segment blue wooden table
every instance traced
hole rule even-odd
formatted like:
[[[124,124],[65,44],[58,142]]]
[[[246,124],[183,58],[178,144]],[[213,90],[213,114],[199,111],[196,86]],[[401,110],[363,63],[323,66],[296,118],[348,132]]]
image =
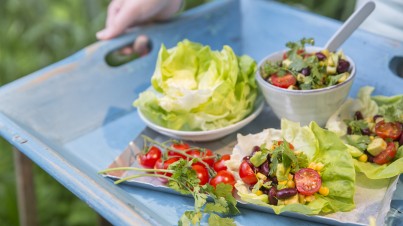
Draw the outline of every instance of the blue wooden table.
[[[183,212],[193,207],[193,202],[191,198],[125,185],[117,186],[110,180],[101,176],[96,172],[106,168],[145,127],[132,104],[140,92],[149,86],[158,50],[162,42],[169,48],[185,38],[211,46],[215,49],[221,49],[223,45],[231,45],[238,54],[248,54],[258,61],[268,53],[282,49],[287,41],[296,41],[303,37],[314,37],[318,46],[324,45],[341,24],[337,21],[269,1],[248,0],[242,1],[223,0],[210,3],[184,13],[177,19],[161,24],[137,29],[131,33],[114,40],[96,43],[63,60],[24,77],[0,88],[0,135],[3,137],[100,214],[115,225],[175,225]],[[350,94],[354,96],[362,85],[376,86],[375,94],[392,95],[403,93],[403,79],[394,74],[390,67],[390,61],[396,56],[403,56],[403,43],[358,30],[341,46],[345,53],[354,59],[357,67],[357,76]],[[111,67],[106,64],[104,58],[107,53],[130,42],[142,33],[149,36],[154,47],[149,55],[119,67]],[[320,225],[316,223],[298,219],[242,209],[242,214],[234,218],[239,225],[288,225],[292,224],[309,225]],[[401,211],[403,207],[403,187],[400,180],[391,207]],[[278,127],[278,119],[272,119],[272,127]]]

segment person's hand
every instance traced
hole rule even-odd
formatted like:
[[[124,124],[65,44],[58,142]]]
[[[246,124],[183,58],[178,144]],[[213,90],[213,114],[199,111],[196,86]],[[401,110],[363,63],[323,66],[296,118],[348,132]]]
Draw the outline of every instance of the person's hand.
[[[100,40],[106,40],[111,39],[120,35],[124,33],[127,29],[132,27],[138,25],[153,21],[160,20],[164,20],[168,19],[174,15],[178,12],[181,6],[183,0],[112,0],[108,7],[107,17],[106,21],[106,25],[104,29],[96,33],[96,37]]]

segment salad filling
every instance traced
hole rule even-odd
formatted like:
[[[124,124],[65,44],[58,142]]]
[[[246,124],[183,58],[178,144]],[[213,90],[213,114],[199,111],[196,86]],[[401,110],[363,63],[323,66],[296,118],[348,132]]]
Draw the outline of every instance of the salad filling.
[[[281,130],[267,129],[258,134],[238,135],[238,142],[234,149],[230,159],[226,163],[228,169],[232,171],[237,180],[235,186],[237,193],[243,201],[272,208],[276,214],[286,211],[290,211],[308,214],[328,213],[342,211],[349,211],[355,208],[354,200],[355,182],[355,172],[353,163],[346,147],[335,133],[320,128],[314,121],[308,126],[302,127],[297,123],[282,119],[281,124]]]
[[[304,38],[297,42],[289,42],[285,45],[290,49],[283,54],[283,59],[277,62],[265,61],[259,69],[261,76],[269,83],[280,88],[296,90],[308,90],[324,88],[344,82],[350,75],[350,63],[346,58],[342,51],[334,52],[330,52],[326,49],[316,52],[307,52],[305,48],[306,44],[314,45],[314,39],[310,38]]]
[[[369,178],[374,179],[389,178],[398,175],[403,172],[403,95],[391,97],[379,96],[370,97],[375,88],[366,86],[360,89],[356,99],[347,101],[342,108],[331,117],[327,123],[326,127],[330,130],[338,133],[349,148],[350,153],[355,160],[355,165],[359,172],[363,172]]]

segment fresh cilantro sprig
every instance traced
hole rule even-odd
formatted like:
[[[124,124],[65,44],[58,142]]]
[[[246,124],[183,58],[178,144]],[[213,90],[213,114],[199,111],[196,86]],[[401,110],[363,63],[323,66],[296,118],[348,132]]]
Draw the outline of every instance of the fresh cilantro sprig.
[[[215,188],[208,183],[203,186],[199,185],[200,180],[198,178],[195,171],[192,168],[192,164],[196,162],[204,162],[194,156],[186,156],[191,157],[191,160],[181,159],[171,164],[167,170],[161,169],[148,169],[132,167],[125,167],[111,168],[98,172],[102,174],[114,171],[135,171],[140,173],[129,176],[116,181],[115,184],[117,184],[133,179],[141,177],[157,177],[164,178],[168,180],[167,186],[180,193],[186,195],[191,195],[194,199],[194,209],[192,210],[185,211],[178,221],[178,226],[199,225],[204,216],[208,215],[208,221],[209,225],[235,225],[234,220],[229,217],[239,214],[240,212],[236,206],[237,202],[232,193],[233,188],[231,185],[222,183],[218,184]],[[148,137],[145,137],[145,141],[167,149],[168,147],[165,142],[160,143]],[[173,174],[169,177],[162,174],[155,174],[156,172],[163,173],[170,173]],[[212,202],[208,202],[208,198],[212,199]],[[180,152],[180,154],[186,154],[186,153]]]

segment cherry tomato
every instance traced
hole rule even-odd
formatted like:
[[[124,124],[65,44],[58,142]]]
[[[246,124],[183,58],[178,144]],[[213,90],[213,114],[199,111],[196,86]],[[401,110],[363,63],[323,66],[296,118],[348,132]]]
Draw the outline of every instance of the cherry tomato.
[[[230,160],[230,154],[226,154],[222,155],[220,159],[214,163],[213,167],[216,172],[218,172],[222,170],[227,170],[227,166],[225,165],[225,161]]]
[[[155,146],[151,146],[148,151],[147,153],[142,154],[138,155],[138,160],[141,165],[146,168],[153,168],[157,160],[161,158],[162,154],[161,150],[157,147]]]
[[[290,143],[287,144],[289,144],[289,148],[292,150],[294,150],[294,146]],[[280,140],[281,141],[277,141],[277,145],[279,146],[284,142]]]
[[[219,184],[222,183],[229,184],[233,187],[234,187],[236,180],[235,182],[235,178],[232,173],[226,170],[222,170],[218,172],[216,176],[211,179],[210,184],[215,187]]]
[[[244,182],[248,184],[254,184],[258,181],[257,180],[256,176],[253,170],[247,161],[242,161],[242,162],[239,169],[239,175],[240,177],[243,181]]]
[[[163,161],[161,158],[157,160],[155,164],[154,169],[168,169],[169,165],[170,165],[175,162],[181,159],[179,158],[181,157],[173,157],[171,158],[166,159],[168,160]],[[173,175],[170,173],[155,172],[158,174],[165,175],[169,177]],[[166,183],[167,181],[167,179],[163,178],[158,178],[162,181]]]
[[[278,76],[277,74],[273,74],[270,76],[271,82],[274,86],[276,86],[282,88],[287,88],[290,86],[295,85],[297,81],[295,77],[291,74],[287,74],[282,76]]]
[[[398,122],[386,122],[382,120],[375,124],[375,133],[380,137],[384,139],[389,138],[390,138],[393,140],[395,140],[400,137],[400,135],[402,132],[402,125]]]
[[[175,156],[185,159],[183,158],[187,158],[185,156],[177,152],[177,151],[181,151],[185,152],[189,150],[190,149],[190,145],[186,143],[173,143],[172,145],[171,143],[171,148],[177,150],[175,151],[168,149],[168,156]]]
[[[185,153],[194,157],[201,158],[203,162],[207,163],[210,167],[213,167],[214,161],[215,163],[214,156],[214,155],[212,151],[208,149],[207,148],[204,152],[199,150],[194,149],[192,150],[188,151]]]
[[[208,183],[210,178],[209,177],[208,170],[203,166],[196,164],[194,165],[192,165],[192,169],[196,171],[197,176],[200,181],[199,183],[200,185],[204,185],[204,184]]]
[[[304,195],[312,195],[317,192],[318,192],[320,188],[322,183],[321,178],[317,171],[314,170],[310,168],[303,168],[296,172],[295,175],[295,182],[298,192]]]
[[[301,49],[297,50],[297,52],[298,55],[304,55],[302,54],[306,51],[304,49]],[[283,61],[284,60],[288,58],[288,56],[287,52],[284,52],[283,55],[282,59],[283,57]]]
[[[394,143],[395,142],[389,142],[385,150],[384,149],[381,153],[374,157],[373,162],[380,165],[387,163],[393,160],[397,153],[396,147]]]

